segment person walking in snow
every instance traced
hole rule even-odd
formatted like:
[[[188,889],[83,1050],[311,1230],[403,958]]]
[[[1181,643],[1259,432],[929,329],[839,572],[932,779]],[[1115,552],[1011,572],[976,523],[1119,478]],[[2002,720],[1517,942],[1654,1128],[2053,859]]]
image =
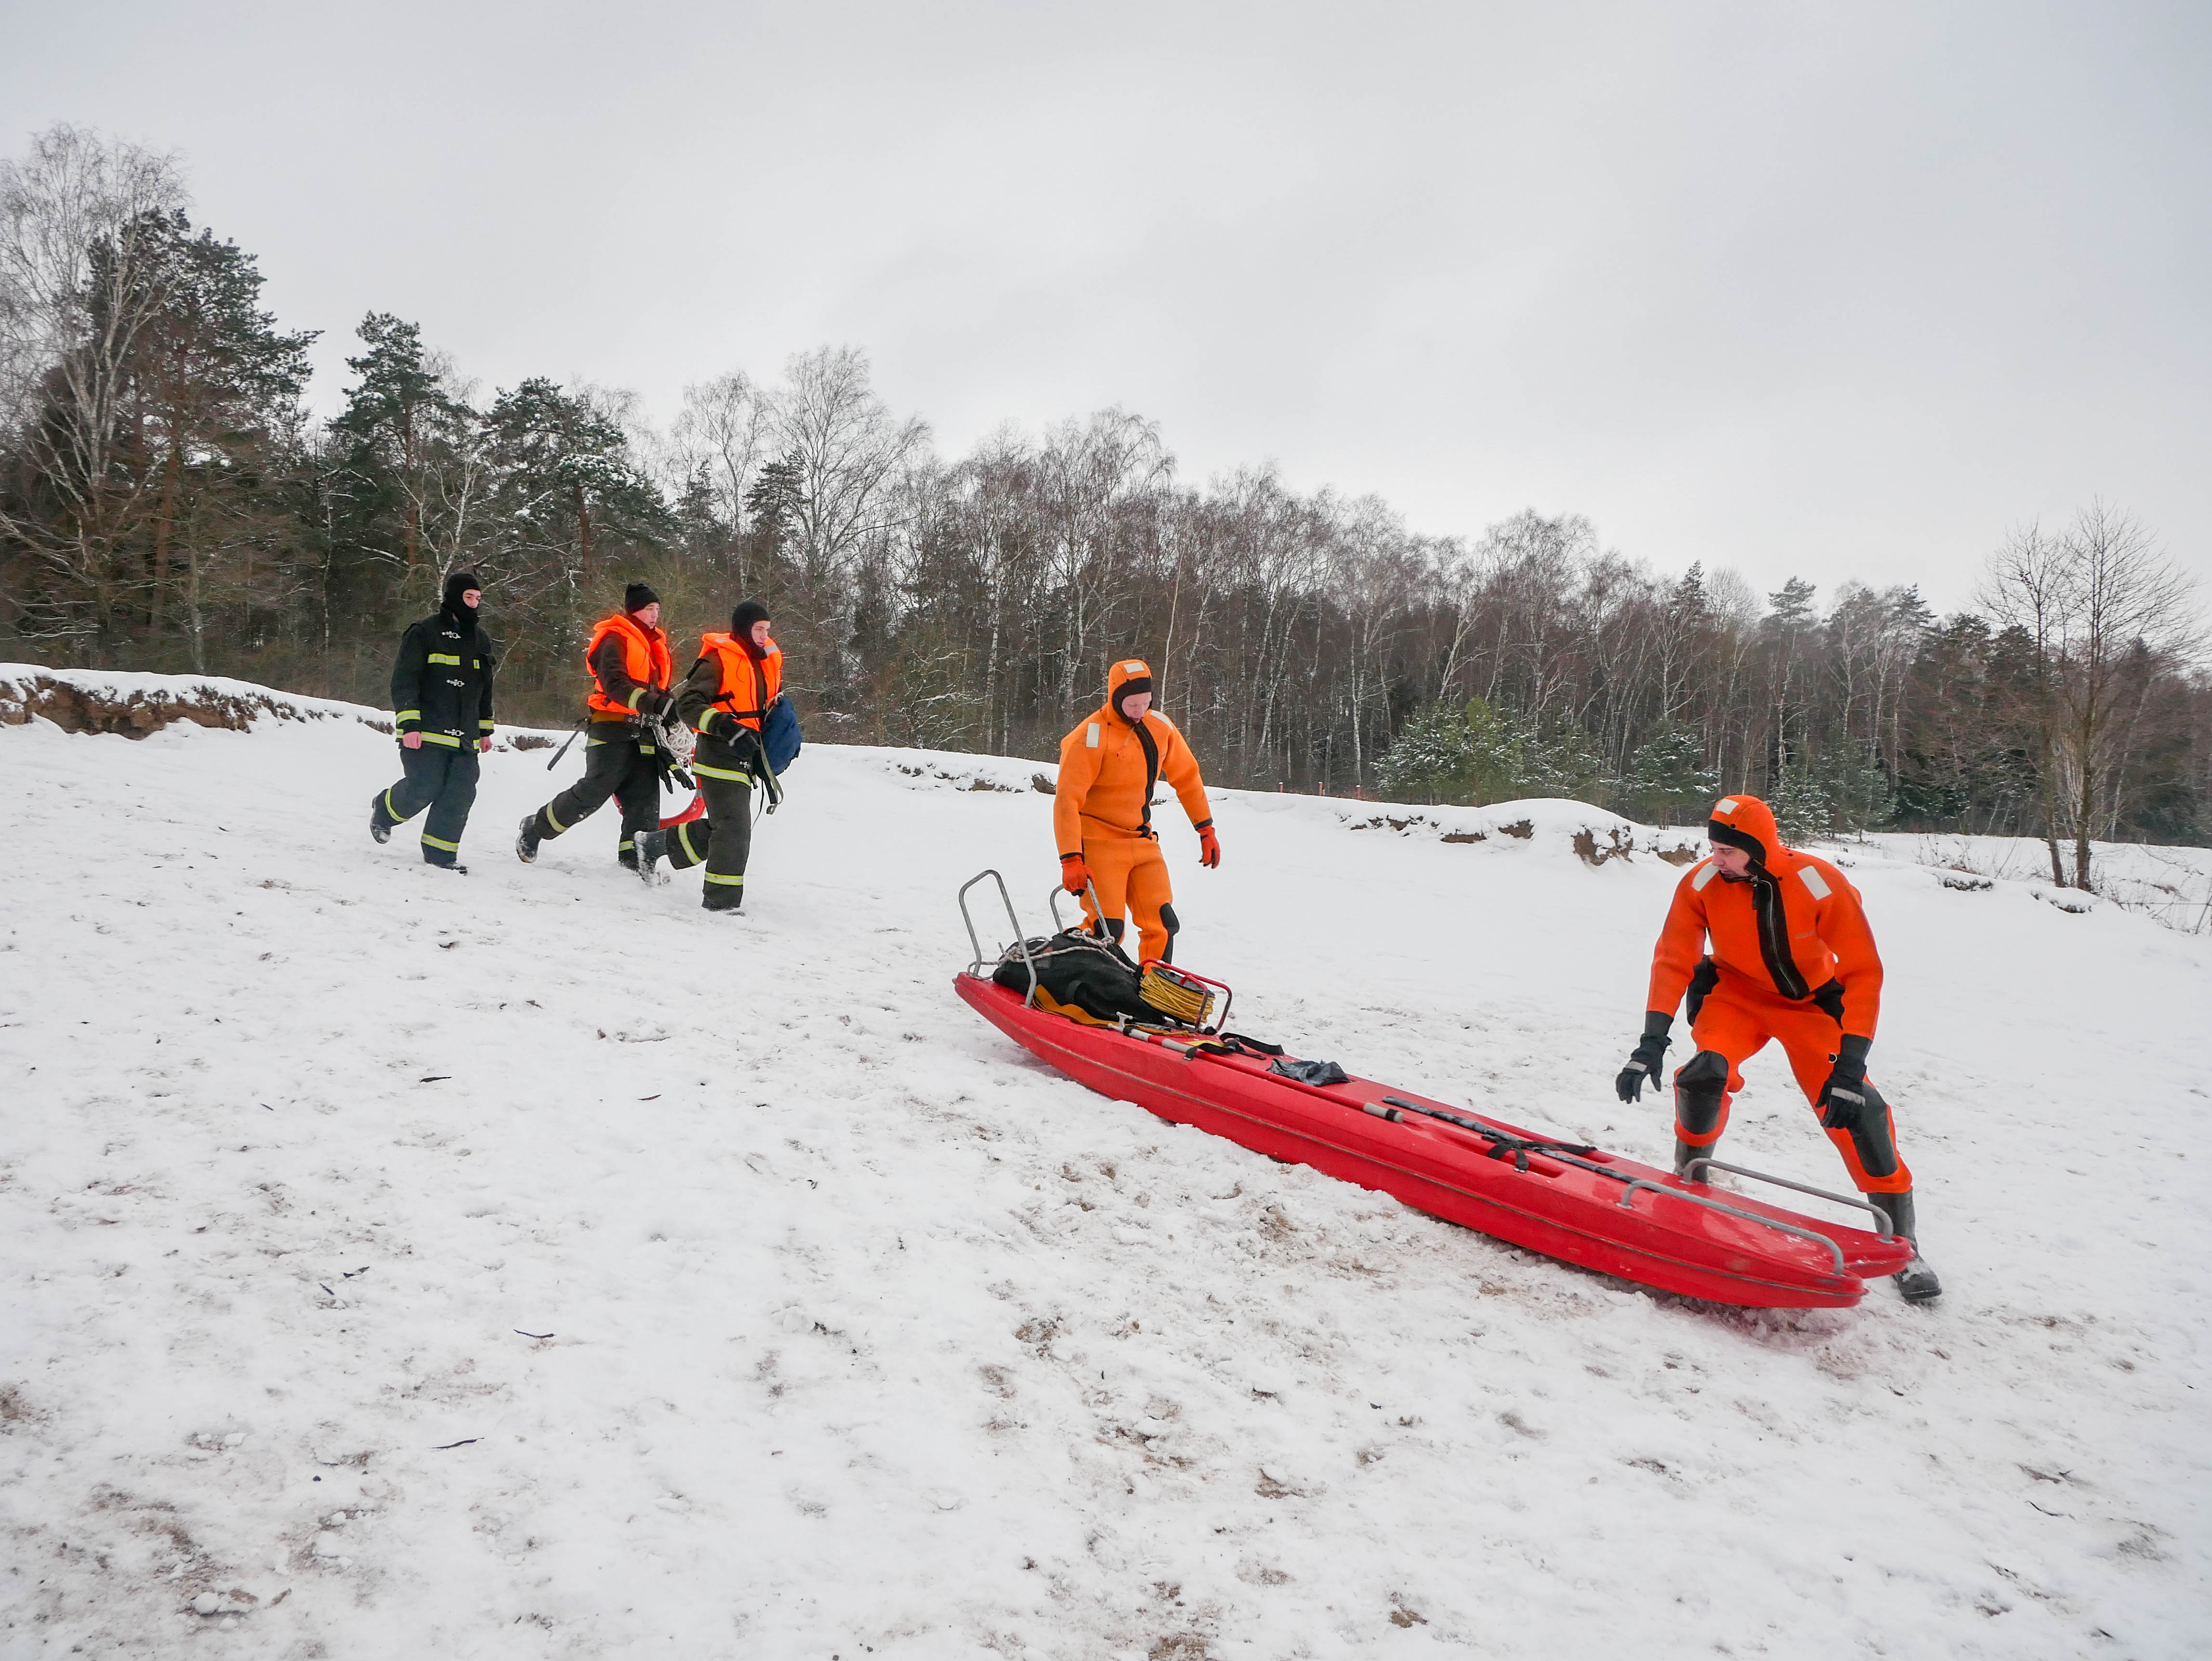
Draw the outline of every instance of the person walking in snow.
[[[584,655],[590,678],[584,775],[576,783],[522,820],[514,849],[525,863],[535,861],[542,842],[560,836],[615,797],[623,811],[617,861],[650,883],[655,879],[653,867],[638,860],[636,837],[659,824],[660,757],[649,727],[673,715],[672,667],[668,636],[659,627],[660,601],[650,586],[635,581],[626,587],[623,611],[599,620],[589,637]]]
[[[1066,891],[1084,897],[1084,909],[1091,928],[1119,944],[1125,931],[1125,913],[1134,916],[1139,935],[1139,961],[1171,961],[1174,938],[1179,928],[1167,867],[1151,821],[1152,788],[1164,778],[1176,792],[1200,841],[1202,866],[1218,867],[1221,853],[1198,764],[1176,727],[1152,708],[1153,680],[1147,663],[1133,658],[1116,661],[1109,671],[1106,703],[1063,738],[1053,819]]]
[[[676,697],[677,714],[699,734],[690,764],[706,807],[705,824],[696,819],[640,837],[640,859],[647,871],[664,855],[675,870],[705,863],[702,908],[712,912],[741,910],[750,850],[752,791],[757,782],[775,799],[775,780],[763,744],[764,727],[782,688],[782,654],[772,637],[769,609],[757,600],[745,600],[734,609],[728,633],[708,632],[702,638],[699,653]]]
[[[1893,1114],[1865,1070],[1878,1016],[1884,972],[1858,892],[1832,863],[1783,846],[1771,811],[1760,799],[1741,794],[1719,800],[1707,824],[1711,852],[1681,877],[1654,953],[1643,1036],[1615,1082],[1622,1102],[1637,1102],[1646,1080],[1657,1084],[1676,1009],[1686,994],[1694,1056],[1674,1074],[1677,1174],[1711,1152],[1725,1129],[1732,1095],[1744,1086],[1740,1066],[1771,1040],[1781,1043],[1797,1080],[1860,1191],[1888,1214],[1892,1231],[1916,1242],[1915,1257],[1895,1278],[1908,1301],[1926,1301],[1941,1294],[1939,1278],[1917,1254],[1912,1176],[1896,1149]]]
[[[428,808],[420,843],[426,864],[465,873],[458,860],[459,845],[478,785],[480,754],[491,746],[495,652],[479,624],[482,584],[475,575],[463,572],[447,576],[440,611],[410,625],[403,635],[392,672],[391,692],[404,776],[373,799],[369,830],[375,843],[386,843],[393,829]]]

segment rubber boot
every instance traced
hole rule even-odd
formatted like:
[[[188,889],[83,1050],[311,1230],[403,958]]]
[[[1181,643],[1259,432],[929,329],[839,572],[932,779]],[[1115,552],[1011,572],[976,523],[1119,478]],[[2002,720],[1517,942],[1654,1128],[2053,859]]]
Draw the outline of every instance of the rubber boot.
[[[1893,1276],[1905,1301],[1917,1303],[1932,1300],[1941,1295],[1942,1287],[1936,1273],[1917,1253],[1915,1198],[1911,1190],[1892,1194],[1869,1194],[1863,1197],[1890,1213],[1892,1233],[1903,1236],[1915,1245],[1914,1256],[1905,1269]]]
[[[1729,1074],[1728,1060],[1718,1052],[1700,1050],[1676,1074],[1674,1095],[1678,1130],[1674,1157],[1674,1173],[1681,1177],[1692,1159],[1714,1156],[1719,1138],[1717,1135],[1703,1146],[1692,1145],[1680,1135],[1682,1129],[1698,1135],[1708,1135],[1722,1126]]]
[[[538,814],[533,811],[520,821],[514,849],[519,859],[525,863],[533,862],[538,855],[540,838],[537,825]]]
[[[737,912],[741,910],[744,892],[742,886],[709,883],[704,886],[701,908],[714,912]]]
[[[669,881],[669,873],[659,870],[659,861],[666,855],[668,832],[656,829],[638,833],[635,839],[636,870],[641,882],[648,887]]]
[[[1692,1161],[1698,1159],[1713,1157],[1713,1147],[1698,1147],[1687,1143],[1678,1137],[1674,1142],[1674,1172],[1679,1177],[1702,1183],[1710,1181],[1709,1172],[1700,1172],[1694,1179],[1687,1177],[1687,1168]]]
[[[388,843],[394,824],[387,816],[384,803],[384,793],[380,792],[373,799],[369,830],[374,841],[380,844]]]

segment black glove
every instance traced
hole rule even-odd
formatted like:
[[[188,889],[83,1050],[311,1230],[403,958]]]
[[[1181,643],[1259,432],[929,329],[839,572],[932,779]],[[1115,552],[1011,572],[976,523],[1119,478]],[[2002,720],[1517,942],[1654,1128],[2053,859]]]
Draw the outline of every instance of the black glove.
[[[677,703],[670,692],[648,687],[640,701],[640,713],[648,720],[666,723],[673,715]]]
[[[1647,1012],[1644,1033],[1616,1080],[1616,1092],[1623,1103],[1638,1103],[1647,1079],[1656,1086],[1660,1079],[1665,1053],[1670,1043],[1671,1015],[1656,1011]]]
[[[1821,1110],[1821,1123],[1825,1129],[1850,1130],[1858,1127],[1870,1092],[1866,1084],[1866,1063],[1871,1040],[1848,1034],[1841,1038],[1832,1071],[1815,1103]]]

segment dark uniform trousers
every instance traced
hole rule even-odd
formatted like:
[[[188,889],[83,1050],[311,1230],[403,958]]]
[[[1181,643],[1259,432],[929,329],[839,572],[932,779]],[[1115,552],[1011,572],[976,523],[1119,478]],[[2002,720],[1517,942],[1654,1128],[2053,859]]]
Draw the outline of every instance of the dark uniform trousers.
[[[750,774],[739,769],[711,764],[701,765],[695,757],[693,770],[706,806],[707,818],[675,827],[669,834],[667,852],[671,867],[681,870],[704,862],[708,902],[724,910],[741,903],[752,825]]]
[[[421,838],[422,856],[428,864],[453,867],[481,776],[478,754],[474,745],[428,734],[418,750],[400,749],[404,776],[383,793],[375,804],[376,817],[388,828],[409,820],[428,807]]]
[[[586,741],[584,774],[579,781],[538,811],[534,828],[539,839],[556,838],[615,796],[623,810],[618,855],[624,863],[635,863],[635,837],[641,831],[656,829],[660,822],[659,780],[657,746],[624,722],[592,722]]]

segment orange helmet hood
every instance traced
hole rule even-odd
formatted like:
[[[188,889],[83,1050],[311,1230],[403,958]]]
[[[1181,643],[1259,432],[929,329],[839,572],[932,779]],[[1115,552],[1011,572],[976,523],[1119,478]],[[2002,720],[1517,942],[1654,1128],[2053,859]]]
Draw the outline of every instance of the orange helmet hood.
[[[1141,659],[1126,658],[1114,663],[1109,670],[1107,697],[1108,707],[1117,717],[1121,715],[1121,699],[1130,692],[1148,692],[1153,690],[1152,674],[1149,665]]]
[[[1784,849],[1772,812],[1762,800],[1747,794],[1736,794],[1723,798],[1716,804],[1708,824],[1708,835],[1712,841],[1742,849],[1764,866],[1776,866]]]

